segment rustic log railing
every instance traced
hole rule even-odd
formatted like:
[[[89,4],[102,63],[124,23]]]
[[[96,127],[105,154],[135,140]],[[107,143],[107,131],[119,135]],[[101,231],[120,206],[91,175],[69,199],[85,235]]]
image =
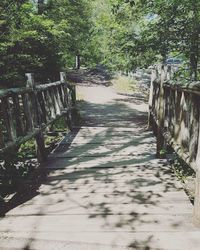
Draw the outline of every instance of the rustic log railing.
[[[149,123],[157,137],[157,154],[159,155],[161,150],[164,148],[166,143],[172,146],[175,151],[196,173],[196,188],[194,210],[194,222],[200,225],[200,82],[191,82],[187,85],[175,84],[171,81],[171,77],[173,74],[173,69],[169,66],[160,66],[152,70],[151,85],[149,103]]]
[[[0,91],[0,154],[2,159],[11,149],[15,149],[25,142],[32,138],[35,138],[36,142],[38,161],[43,162],[46,158],[46,153],[43,134],[44,129],[52,123],[58,118],[64,115],[66,116],[66,120],[70,128],[76,103],[76,97],[75,86],[66,82],[65,73],[61,71],[60,76],[60,81],[42,85],[36,85],[32,74],[27,74],[27,87],[21,88],[9,89],[4,91]]]

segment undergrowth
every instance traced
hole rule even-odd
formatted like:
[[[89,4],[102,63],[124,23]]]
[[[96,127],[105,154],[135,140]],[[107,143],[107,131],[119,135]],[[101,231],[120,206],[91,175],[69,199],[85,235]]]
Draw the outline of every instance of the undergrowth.
[[[183,184],[185,190],[189,198],[192,203],[194,202],[194,187],[187,185],[188,182],[192,180],[193,182],[195,178],[195,173],[193,169],[184,161],[176,154],[174,153],[173,157],[172,166],[173,169],[177,177]]]
[[[5,196],[14,192],[28,179],[35,169],[37,169],[39,165],[36,158],[35,141],[34,139],[30,139],[30,140],[23,144],[18,148],[3,155],[0,159],[0,203]],[[48,130],[46,130],[44,135],[45,143],[47,154],[51,152],[58,144],[68,130],[66,127],[65,117],[61,117],[61,118],[54,122]]]

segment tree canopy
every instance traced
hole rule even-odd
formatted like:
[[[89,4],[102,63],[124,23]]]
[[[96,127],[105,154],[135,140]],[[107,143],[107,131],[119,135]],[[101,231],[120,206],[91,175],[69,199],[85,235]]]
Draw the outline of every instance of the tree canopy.
[[[80,55],[82,60],[82,64],[87,67],[92,67],[98,64],[102,64],[113,70],[127,71],[131,71],[138,67],[146,67],[157,62],[164,62],[170,56],[175,56],[181,58],[189,65],[191,79],[198,79],[199,46],[200,22],[200,2],[193,0],[150,0],[81,0],[77,1],[73,0],[2,0],[0,3],[0,72],[0,87],[6,87],[21,86],[25,83],[24,74],[27,72],[34,72],[38,81],[42,82],[57,79],[59,71],[64,70],[75,65],[75,56]]]

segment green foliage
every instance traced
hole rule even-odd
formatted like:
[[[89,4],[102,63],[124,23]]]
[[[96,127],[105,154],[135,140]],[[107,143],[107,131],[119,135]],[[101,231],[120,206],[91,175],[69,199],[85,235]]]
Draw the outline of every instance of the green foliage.
[[[194,177],[195,177],[195,172],[182,160],[177,156],[176,157],[173,164],[174,172],[175,170],[176,174],[180,180],[184,182],[187,178],[191,176]]]
[[[175,0],[144,0],[140,1],[136,0],[81,0],[77,1],[67,0],[40,0],[39,9],[36,3],[38,1],[28,0],[2,0],[0,3],[0,69],[1,73],[0,78],[0,87],[10,87],[24,85],[25,81],[24,74],[28,72],[36,73],[37,81],[44,82],[48,80],[52,81],[58,78],[58,73],[66,68],[75,66],[75,56],[80,54],[82,65],[89,67],[93,67],[98,64],[106,65],[110,70],[130,71],[134,70],[138,67],[147,67],[157,62],[165,61],[167,57],[175,54],[184,59],[189,65],[189,78],[198,79],[199,46],[200,20],[200,2],[193,0],[185,0],[181,1]]]
[[[2,158],[0,158],[0,203],[1,201],[1,196],[7,195],[7,194],[11,193],[20,187],[29,178],[38,165],[36,158],[35,141],[36,140],[32,139],[22,144],[19,149],[15,149],[9,150],[8,154],[4,154]],[[62,131],[62,132],[67,130],[65,121],[63,117],[55,121],[53,125],[55,132],[50,135],[46,134],[45,139],[46,150],[50,153],[55,147],[58,143],[63,137],[63,133],[57,133]]]
[[[173,170],[177,177],[183,184],[183,186],[191,202],[194,203],[195,187],[194,189],[195,179],[196,175],[194,170],[189,167],[185,162],[174,153],[173,156],[173,161],[171,162]]]
[[[165,158],[166,156],[167,150],[164,148],[160,150],[159,154],[160,158]]]
[[[25,84],[25,79],[24,74],[27,72],[32,72],[36,74],[36,80],[42,82],[49,80],[54,80],[58,78],[59,71],[68,66],[74,66],[75,55],[81,54],[85,44],[87,43],[88,35],[87,30],[89,30],[90,23],[88,19],[89,12],[88,3],[84,0],[78,1],[58,0],[52,1],[50,0],[43,4],[42,13],[38,14],[37,6],[30,0],[19,1],[1,1],[0,6],[0,29],[1,33],[0,40],[0,69],[1,73],[0,78],[0,87],[11,87],[20,86]]]
[[[116,91],[120,93],[129,94],[134,93],[134,92],[136,88],[136,80],[132,78],[130,78],[126,76],[116,76],[112,81],[113,87]]]
[[[53,125],[52,126],[55,131],[59,132],[63,132],[63,131],[67,132],[68,130],[68,128],[66,126],[66,117],[63,116],[61,117],[55,121]]]
[[[155,62],[156,58],[164,62],[168,56],[172,55],[175,51],[179,56],[186,60],[189,65],[190,74],[190,78],[195,80],[198,78],[197,71],[199,59],[199,49],[200,35],[199,37],[200,29],[200,2],[193,0],[185,0],[181,1],[175,0],[156,0],[150,1],[146,0],[140,1],[135,0],[132,8],[134,14],[137,13],[135,17],[138,21],[139,25],[139,36],[137,40],[135,49],[143,55],[151,51],[154,55],[151,53],[153,61]],[[133,3],[131,0],[120,0],[124,4],[128,4]]]
[[[189,65],[189,77],[193,79],[197,79],[197,67],[199,59],[198,54],[199,54],[200,12],[200,2],[193,0],[188,1],[169,0],[155,0],[151,1],[145,0],[141,1],[125,0],[96,0],[94,3],[94,12],[93,23],[94,21],[93,33],[95,40],[98,44],[96,53],[101,63],[106,64],[112,68],[129,71],[133,70],[138,67],[147,67],[157,62],[165,62],[166,58],[175,54],[186,61]]]

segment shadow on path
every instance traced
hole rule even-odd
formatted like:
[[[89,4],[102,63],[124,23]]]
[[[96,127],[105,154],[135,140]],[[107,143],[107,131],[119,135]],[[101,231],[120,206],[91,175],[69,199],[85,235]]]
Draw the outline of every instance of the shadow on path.
[[[81,124],[65,137],[49,157],[43,172],[44,174],[36,187],[23,198],[15,197],[21,205],[8,212],[5,218],[0,221],[1,232],[12,237],[14,232],[20,240],[21,249],[41,249],[41,245],[49,246],[53,249],[112,249],[166,249],[173,249],[176,239],[176,235],[193,228],[189,220],[191,212],[189,202],[180,185],[165,160],[155,159],[155,140],[151,132],[146,129],[147,113],[141,99],[137,101],[135,97],[126,97],[110,92],[110,97],[102,103],[99,89],[91,88],[91,100],[86,98],[78,104],[83,118]],[[183,249],[184,242],[179,241],[177,249]],[[170,239],[166,247],[165,236]],[[94,93],[99,94],[98,98],[94,99]]]

